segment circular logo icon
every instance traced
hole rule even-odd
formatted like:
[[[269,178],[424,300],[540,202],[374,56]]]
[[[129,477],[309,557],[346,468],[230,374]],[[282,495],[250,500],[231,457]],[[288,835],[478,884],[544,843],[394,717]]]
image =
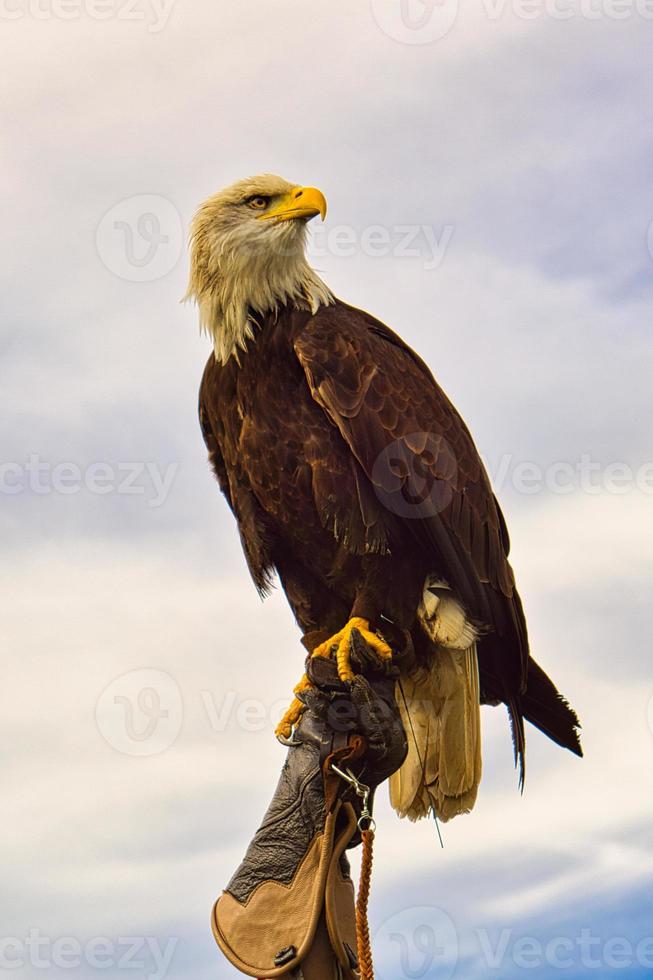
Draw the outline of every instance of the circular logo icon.
[[[425,432],[413,432],[395,440],[383,449],[374,462],[371,475],[377,498],[387,510],[403,518],[412,519],[426,519],[439,515],[451,502],[456,484],[457,462],[453,450],[442,435]]]
[[[110,746],[123,754],[142,757],[158,754],[171,746],[179,735],[183,719],[183,707],[181,693],[176,681],[166,672],[149,667],[130,671],[113,680],[104,690],[98,700],[95,712],[98,730]]]
[[[97,228],[96,245],[99,256],[106,267],[117,276],[125,280],[136,282],[147,282],[162,278],[172,270],[179,260],[183,245],[183,221],[176,207],[166,198],[156,195],[136,195],[117,203],[104,214]]]
[[[402,43],[414,45],[420,45],[432,43],[445,37],[452,29],[458,16],[459,0],[371,0],[372,14],[377,24],[387,36]]]
[[[378,930],[374,938],[375,959],[380,980],[449,980],[454,973],[458,960],[458,936],[453,921],[443,910],[436,907],[423,906],[404,909],[384,922]]]

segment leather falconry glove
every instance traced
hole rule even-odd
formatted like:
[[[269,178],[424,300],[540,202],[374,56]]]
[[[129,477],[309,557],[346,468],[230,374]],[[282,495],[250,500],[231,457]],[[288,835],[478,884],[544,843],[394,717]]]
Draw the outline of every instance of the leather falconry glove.
[[[381,659],[354,633],[352,663],[359,672],[352,683],[344,685],[339,679],[335,661],[321,657],[307,658],[306,673],[313,686],[300,694],[306,708],[293,735],[274,796],[241,864],[215,904],[212,916],[212,931],[221,950],[236,969],[254,978],[301,977],[305,980],[358,979],[358,971],[354,889],[345,850],[360,843],[359,821],[363,805],[353,786],[332,768],[349,773],[370,789],[368,808],[370,812],[375,788],[401,766],[408,748],[394,694],[397,663],[410,663],[414,657],[409,634],[385,635],[396,652],[392,663]],[[324,637],[315,633],[303,638],[310,652]]]

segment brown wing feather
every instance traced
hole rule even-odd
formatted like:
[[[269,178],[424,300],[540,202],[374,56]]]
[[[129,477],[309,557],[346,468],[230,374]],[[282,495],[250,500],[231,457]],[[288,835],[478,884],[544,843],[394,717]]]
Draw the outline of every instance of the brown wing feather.
[[[389,329],[361,311],[340,303],[310,320],[295,341],[295,351],[305,371],[313,397],[337,427],[387,510],[404,518],[403,525],[418,546],[430,550],[440,572],[448,577],[472,616],[491,627],[503,638],[503,665],[495,664],[497,681],[509,678],[509,689],[496,694],[503,699],[512,692],[519,694],[525,690],[528,655],[526,627],[508,558],[508,540],[505,524],[484,468],[467,427],[422,360]]]
[[[201,431],[209,454],[209,460],[220,487],[237,521],[241,542],[250,573],[260,594],[265,595],[270,591],[273,569],[270,553],[268,535],[261,513],[244,472],[245,461],[240,450],[240,442],[232,438],[236,432],[240,435],[241,427],[236,417],[236,401],[225,398],[223,403],[218,397],[218,379],[226,380],[225,372],[219,373],[212,356],[206,366],[201,383],[199,401],[199,415]]]

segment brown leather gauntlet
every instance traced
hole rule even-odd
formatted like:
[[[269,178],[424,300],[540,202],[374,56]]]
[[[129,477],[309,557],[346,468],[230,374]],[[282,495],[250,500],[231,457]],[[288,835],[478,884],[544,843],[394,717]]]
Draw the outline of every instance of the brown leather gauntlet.
[[[238,970],[253,978],[272,978],[300,971],[305,980],[343,977],[355,980],[357,973],[354,891],[345,850],[359,843],[360,799],[331,768],[334,762],[341,770],[348,770],[373,789],[400,766],[406,754],[406,740],[394,699],[394,670],[378,662],[358,638],[359,666],[365,669],[366,677],[359,676],[346,688],[338,679],[334,662],[320,657],[307,661],[307,672],[315,688],[301,695],[307,706],[293,737],[275,794],[241,864],[213,908],[212,925],[214,936],[223,953]]]

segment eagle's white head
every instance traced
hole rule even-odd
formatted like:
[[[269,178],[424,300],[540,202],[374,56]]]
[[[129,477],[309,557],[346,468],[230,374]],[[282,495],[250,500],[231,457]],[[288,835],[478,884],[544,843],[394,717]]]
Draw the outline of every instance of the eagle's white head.
[[[306,223],[314,216],[326,216],[326,201],[319,189],[293,184],[275,175],[263,175],[239,181],[210,198],[200,206],[191,224],[191,245],[190,278],[186,298],[195,298],[200,312],[200,326],[212,337],[216,359],[224,364],[254,337],[255,324],[252,316],[266,313],[286,304],[308,307],[314,312],[321,306],[334,302],[330,291],[309,265],[305,257]]]

